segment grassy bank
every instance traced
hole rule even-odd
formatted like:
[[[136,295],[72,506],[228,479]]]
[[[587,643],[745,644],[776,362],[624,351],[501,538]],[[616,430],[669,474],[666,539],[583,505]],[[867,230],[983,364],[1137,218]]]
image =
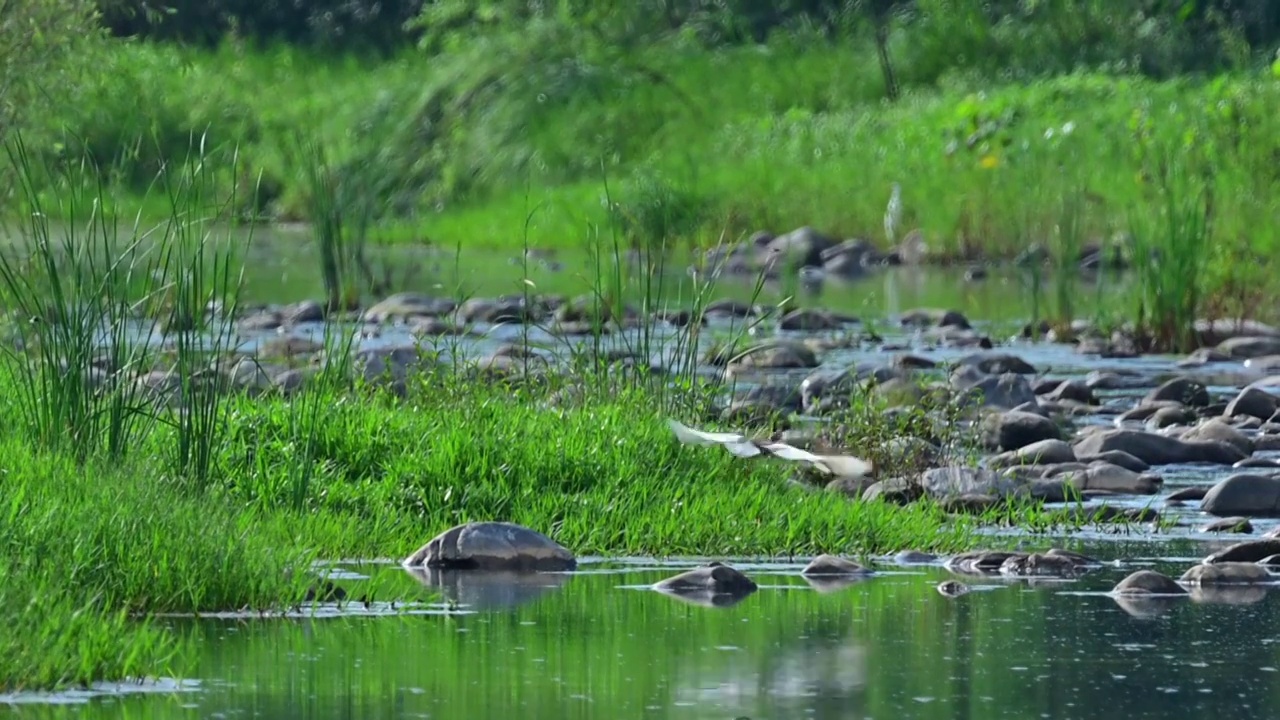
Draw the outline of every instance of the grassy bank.
[[[37,687],[181,670],[185,655],[150,613],[279,607],[304,600],[315,558],[403,556],[438,531],[467,520],[505,519],[541,530],[580,554],[771,555],[965,549],[979,526],[1002,521],[1039,529],[1062,519],[1029,506],[953,518],[931,503],[860,502],[787,484],[790,468],[677,445],[663,420],[709,421],[712,392],[688,367],[669,376],[621,372],[594,355],[575,372],[510,383],[441,362],[390,394],[366,386],[335,346],[317,380],[297,395],[246,397],[228,323],[237,309],[245,247],[211,242],[208,218],[310,220],[332,309],[346,306],[352,246],[376,236],[467,249],[737,241],[753,230],[813,225],[837,235],[865,234],[884,246],[882,211],[892,181],[904,184],[907,227],[921,227],[935,257],[1012,256],[1040,237],[1062,265],[1088,239],[1129,231],[1142,269],[1136,316],[1174,338],[1206,307],[1244,314],[1266,294],[1264,258],[1274,247],[1277,81],[1247,71],[1211,82],[1081,73],[1002,85],[983,73],[905,65],[903,98],[890,106],[869,44],[788,34],[761,46],[710,49],[681,42],[652,43],[619,54],[540,27],[520,37],[480,37],[442,54],[409,53],[378,64],[226,43],[215,52],[113,40],[82,82],[69,83],[47,116],[23,123],[24,148],[9,155],[18,242],[0,257],[0,294],[10,314],[0,373],[5,511],[0,534],[10,551],[1,566],[0,688]],[[844,443],[873,448],[942,416],[919,408],[900,421],[867,403],[854,408]],[[603,261],[594,282],[601,296],[624,281]],[[913,35],[899,33],[892,52],[913,58]]]
[[[184,170],[164,182],[171,213],[161,232],[141,244],[97,213],[110,199],[65,194],[59,211],[83,210],[66,234],[53,232],[49,213],[36,213],[22,233],[28,242],[0,256],[0,293],[10,314],[0,364],[0,408],[10,420],[0,431],[5,502],[0,537],[10,551],[1,567],[9,602],[0,604],[0,646],[15,649],[0,667],[0,686],[8,690],[182,671],[190,655],[149,615],[247,608],[269,610],[304,602],[316,587],[315,560],[345,557],[402,558],[436,533],[469,520],[507,519],[543,531],[579,554],[768,556],[881,553],[903,549],[960,550],[978,541],[977,528],[999,522],[1037,530],[1076,523],[1069,510],[1048,512],[1036,505],[998,507],[979,515],[952,515],[932,502],[857,501],[790,482],[795,467],[732,457],[720,449],[681,446],[664,421],[673,416],[702,426],[714,422],[719,384],[678,363],[670,374],[624,369],[590,341],[560,369],[537,372],[546,360],[513,361],[503,373],[458,363],[425,347],[418,373],[370,374],[344,345],[357,328],[333,318],[322,362],[292,363],[311,380],[296,394],[266,391],[224,322],[238,308],[240,248],[228,246],[204,219],[214,181]],[[890,450],[901,438],[936,436],[950,458],[963,463],[973,440],[945,409],[922,405],[897,417],[885,414],[887,401],[867,397],[838,417],[832,443],[871,454],[886,477],[920,469],[917,455]]]
[[[1266,71],[1205,79],[1153,80],[1126,75],[1074,74],[1006,85],[963,74],[912,87],[896,105],[879,102],[883,87],[865,47],[795,41],[715,51],[663,46],[640,52],[634,67],[594,67],[611,79],[522,86],[479,102],[433,111],[467,84],[456,76],[469,54],[428,57],[416,52],[382,63],[319,57],[297,50],[252,51],[228,45],[216,53],[145,44],[114,44],[102,76],[83,88],[63,117],[34,130],[41,152],[59,148],[74,160],[84,151],[115,166],[109,178],[133,189],[147,188],[162,161],[188,157],[194,142],[204,143],[205,158],[230,174],[234,152],[246,185],[261,176],[260,205],[284,220],[308,218],[305,168],[295,149],[299,135],[327,145],[338,173],[374,196],[366,199],[401,237],[467,247],[520,247],[526,223],[534,246],[581,244],[591,225],[608,226],[605,193],[645,227],[664,225],[669,234],[708,241],[767,228],[779,232],[808,223],[838,236],[861,235],[885,244],[883,218],[891,182],[904,184],[905,228],[921,227],[938,253],[1013,256],[1035,238],[1045,242],[1066,213],[1078,214],[1079,233],[1093,240],[1131,229],[1135,217],[1162,212],[1158,191],[1169,173],[1207,181],[1214,194],[1218,236],[1264,253],[1275,241],[1263,220],[1272,217],[1276,119],[1269,111],[1280,95],[1280,81]],[[450,138],[430,136],[432,120],[455,128]]]
[[[1280,79],[1262,65],[1216,77],[1152,78],[1103,72],[1019,75],[1016,83],[973,68],[949,70],[913,55],[910,29],[893,35],[904,88],[897,103],[887,103],[872,47],[856,38],[831,41],[784,34],[764,45],[708,49],[671,42],[638,47],[625,58],[567,42],[541,53],[500,38],[480,39],[438,56],[413,49],[381,62],[318,56],[298,49],[255,50],[228,43],[215,52],[113,40],[98,73],[77,89],[66,108],[27,130],[30,147],[48,165],[77,165],[86,152],[104,164],[103,179],[119,190],[119,213],[164,217],[169,210],[153,191],[155,174],[165,161],[198,155],[226,181],[238,180],[242,191],[224,215],[315,221],[313,184],[307,178],[305,143],[318,143],[327,153],[336,201],[346,207],[349,235],[462,249],[589,248],[614,241],[681,247],[739,241],[758,229],[782,232],[807,224],[838,237],[860,236],[888,249],[883,217],[892,182],[903,184],[904,217],[893,241],[919,227],[933,260],[1011,259],[1038,243],[1056,265],[1069,267],[1088,243],[1113,244],[1145,273],[1128,320],[1178,325],[1191,315],[1237,316],[1264,313],[1269,283],[1265,261],[1276,247],[1274,183],[1279,134],[1272,108],[1280,101]],[[47,199],[65,191],[68,180],[55,174],[38,183]]]
[[[186,670],[187,656],[165,629],[144,620],[149,613],[278,608],[301,602],[313,578],[306,568],[316,558],[405,556],[438,531],[467,520],[504,519],[535,527],[582,554],[648,554],[772,555],[888,551],[906,547],[946,550],[968,547],[981,518],[952,519],[935,506],[856,503],[836,494],[807,492],[785,484],[786,468],[735,460],[717,449],[688,449],[673,443],[657,405],[638,391],[548,409],[501,387],[425,384],[407,400],[322,394],[309,401],[324,405],[324,414],[308,419],[295,402],[235,399],[218,412],[228,431],[214,450],[209,487],[194,488],[191,475],[177,475],[171,449],[182,441],[182,429],[161,425],[139,438],[124,458],[73,463],[61,455],[36,454],[20,426],[11,426],[4,446],[6,514],[0,533],[10,555],[0,570],[7,581],[0,646],[10,648],[0,669],[0,688],[17,689]]]

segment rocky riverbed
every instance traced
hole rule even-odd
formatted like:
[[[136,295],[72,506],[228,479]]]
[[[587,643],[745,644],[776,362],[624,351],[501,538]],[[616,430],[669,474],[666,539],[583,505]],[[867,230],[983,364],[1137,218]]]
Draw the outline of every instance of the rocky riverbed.
[[[232,341],[214,362],[233,388],[250,393],[297,393],[334,355],[337,336],[363,379],[400,390],[413,373],[441,367],[468,367],[477,381],[519,380],[569,367],[572,354],[588,351],[612,364],[660,376],[692,358],[699,374],[724,381],[725,395],[716,419],[734,428],[769,427],[777,437],[804,448],[814,429],[844,410],[849,390],[863,386],[903,410],[940,397],[965,406],[963,419],[986,454],[979,462],[957,463],[927,444],[906,445],[904,450],[927,461],[912,477],[828,478],[825,487],[856,497],[884,496],[905,502],[927,493],[960,512],[984,509],[1013,495],[1060,503],[1082,498],[1103,517],[1148,522],[1162,516],[1193,532],[1237,534],[1268,530],[1280,516],[1280,330],[1257,322],[1199,322],[1195,330],[1202,347],[1186,356],[1144,354],[1142,339],[1122,331],[1103,333],[1081,322],[1034,340],[1030,331],[1003,337],[957,310],[922,308],[904,311],[872,326],[844,313],[809,307],[785,311],[728,300],[710,302],[697,315],[686,309],[645,314],[633,307],[608,308],[591,297],[528,295],[464,300],[401,292],[356,312],[328,313],[319,302],[249,308],[231,323]],[[180,402],[175,374],[162,368],[136,380],[172,403]]]

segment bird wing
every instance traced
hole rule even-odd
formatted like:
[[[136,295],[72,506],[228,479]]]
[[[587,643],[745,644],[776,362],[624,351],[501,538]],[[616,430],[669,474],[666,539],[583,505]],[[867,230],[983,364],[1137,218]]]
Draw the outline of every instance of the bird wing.
[[[716,433],[697,430],[684,425],[673,419],[668,419],[667,422],[679,441],[685,444],[702,445],[746,443],[747,439],[742,435],[734,433]]]
[[[873,469],[872,463],[852,456],[840,456],[818,455],[809,452],[783,443],[772,443],[761,446],[763,450],[776,457],[786,460],[808,462],[820,470],[839,477],[862,476],[870,474]]]
[[[769,443],[761,446],[762,449],[772,455],[781,459],[793,461],[808,462],[813,464],[817,464],[821,461],[820,457],[802,449],[790,445],[785,443]]]
[[[874,467],[871,462],[851,456],[820,456],[819,464],[823,466],[832,474],[839,477],[857,477],[870,475],[873,471]]]

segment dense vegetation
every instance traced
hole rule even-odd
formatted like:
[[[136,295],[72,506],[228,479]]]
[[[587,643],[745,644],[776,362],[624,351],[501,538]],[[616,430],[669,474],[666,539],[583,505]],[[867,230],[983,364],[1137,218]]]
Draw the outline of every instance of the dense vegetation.
[[[864,2],[415,2],[229,3],[152,4],[80,0],[0,0],[0,133],[12,149],[3,168],[4,209],[36,253],[3,256],[4,306],[20,312],[0,379],[6,406],[3,538],[0,687],[42,686],[153,671],[179,651],[162,632],[123,614],[274,606],[303,599],[311,559],[349,554],[395,556],[458,520],[499,517],[530,523],[582,552],[804,552],[964,546],[971,526],[926,505],[901,508],[791,490],[776,466],[743,468],[721,453],[688,453],[673,445],[660,420],[678,406],[648,383],[619,389],[596,367],[596,393],[553,404],[551,388],[495,388],[443,373],[399,397],[365,393],[339,376],[302,399],[244,400],[207,381],[208,355],[180,338],[162,353],[136,356],[124,340],[139,306],[178,329],[199,325],[210,296],[231,301],[236,272],[227,259],[207,258],[192,218],[210,215],[314,219],[322,243],[335,210],[355,228],[473,246],[568,243],[619,218],[634,242],[697,241],[808,224],[877,238],[889,183],[905,183],[909,216],[943,257],[1015,256],[1030,236],[1044,237],[1060,262],[1087,239],[1131,232],[1135,257],[1161,256],[1160,265],[1143,264],[1138,319],[1176,339],[1199,312],[1250,313],[1267,294],[1265,257],[1274,250],[1280,83],[1271,70],[1280,22],[1273,3],[1076,0]],[[154,411],[134,385],[91,384],[160,365],[175,367],[185,413]],[[160,252],[133,257],[132,235],[111,222],[139,210],[166,235]],[[189,194],[203,176],[253,191],[195,201]],[[73,216],[85,234],[59,250],[47,223]],[[90,341],[104,316],[115,343],[106,359]],[[871,407],[854,432],[885,432]],[[706,399],[689,383],[680,403]],[[524,234],[530,207],[544,208]]]

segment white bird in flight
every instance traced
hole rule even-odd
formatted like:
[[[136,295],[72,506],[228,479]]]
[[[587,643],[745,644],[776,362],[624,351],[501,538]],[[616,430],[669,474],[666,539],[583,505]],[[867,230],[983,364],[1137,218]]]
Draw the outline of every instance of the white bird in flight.
[[[668,424],[682,444],[705,446],[721,445],[732,455],[745,458],[769,456],[785,460],[808,463],[823,473],[839,477],[868,476],[873,470],[873,465],[868,461],[850,456],[817,455],[785,443],[753,441],[738,433],[720,433],[697,430],[684,425],[673,419],[667,419]]]

